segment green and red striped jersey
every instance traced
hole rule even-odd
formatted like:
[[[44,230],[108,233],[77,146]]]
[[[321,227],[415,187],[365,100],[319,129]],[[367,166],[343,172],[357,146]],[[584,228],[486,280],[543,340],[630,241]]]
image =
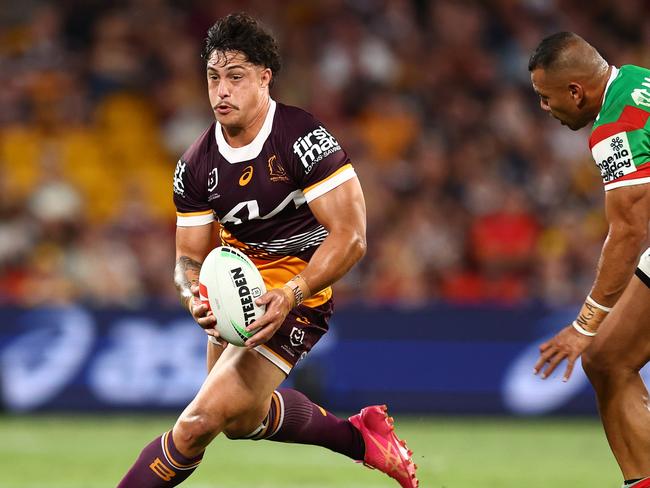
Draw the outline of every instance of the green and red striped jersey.
[[[650,182],[650,70],[632,65],[626,65],[618,69],[614,67],[606,89],[602,106],[594,124],[589,142],[593,157],[600,170],[606,191],[623,186],[637,185]]]

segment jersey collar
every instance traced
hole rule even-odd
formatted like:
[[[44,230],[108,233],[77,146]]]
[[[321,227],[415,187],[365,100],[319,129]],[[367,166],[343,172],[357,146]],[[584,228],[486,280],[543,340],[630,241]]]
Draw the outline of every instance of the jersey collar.
[[[270,98],[269,108],[264,123],[262,127],[252,142],[244,146],[235,148],[230,146],[226,141],[222,131],[220,123],[217,121],[215,128],[215,136],[219,152],[230,164],[253,160],[259,155],[266,140],[270,134],[272,128],[276,106],[276,102]]]

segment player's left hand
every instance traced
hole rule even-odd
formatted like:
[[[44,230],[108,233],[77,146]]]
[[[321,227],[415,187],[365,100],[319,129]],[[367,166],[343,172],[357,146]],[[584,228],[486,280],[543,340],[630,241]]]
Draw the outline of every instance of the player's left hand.
[[[267,342],[280,327],[291,309],[291,305],[285,293],[280,289],[272,289],[263,295],[254,302],[258,305],[266,305],[266,310],[264,315],[249,325],[245,330],[250,331],[260,328],[255,335],[246,341],[245,346],[250,349]]]
[[[582,334],[575,330],[573,326],[569,325],[563,329],[551,339],[540,346],[540,357],[534,367],[534,373],[537,374],[547,365],[542,374],[542,379],[548,378],[560,363],[565,359],[567,360],[567,366],[563,377],[563,381],[567,382],[572,373],[576,360],[592,342],[593,338]]]

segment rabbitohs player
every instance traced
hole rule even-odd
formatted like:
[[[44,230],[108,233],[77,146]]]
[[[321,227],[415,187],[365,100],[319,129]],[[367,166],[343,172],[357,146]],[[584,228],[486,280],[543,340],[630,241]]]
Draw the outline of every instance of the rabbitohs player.
[[[582,353],[582,364],[596,392],[599,410],[609,443],[624,476],[624,488],[650,488],[650,420],[649,395],[638,371],[650,361],[650,248],[639,257],[646,245],[650,210],[650,69],[626,64],[618,68],[607,63],[593,46],[574,33],[562,32],[548,37],[539,44],[529,61],[532,85],[540,100],[540,107],[570,129],[577,130],[593,122],[589,145],[603,180],[608,234],[603,246],[594,284],[575,321],[561,330],[555,337],[540,346],[540,357],[534,369],[546,379],[565,358],[568,364],[564,374],[565,382],[569,379],[576,360]]]

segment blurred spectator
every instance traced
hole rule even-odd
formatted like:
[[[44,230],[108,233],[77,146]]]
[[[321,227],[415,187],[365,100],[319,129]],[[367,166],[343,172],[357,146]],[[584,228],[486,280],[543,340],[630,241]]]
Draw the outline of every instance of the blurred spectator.
[[[327,124],[348,150],[366,191],[369,245],[367,258],[336,287],[340,300],[357,299],[411,306],[430,301],[515,304],[535,299],[561,305],[582,299],[590,284],[606,229],[602,213],[602,185],[588,153],[586,132],[568,133],[543,114],[531,89],[526,64],[529,53],[544,35],[560,30],[575,30],[600,49],[610,62],[650,65],[650,26],[646,2],[635,0],[614,4],[600,0],[435,0],[223,1],[126,0],[108,5],[96,0],[20,1],[0,9],[0,252],[0,304],[31,305],[80,301],[98,306],[138,306],[147,302],[176,303],[172,284],[174,215],[170,183],[176,159],[211,121],[200,51],[205,32],[216,18],[234,10],[246,10],[263,20],[279,36],[285,63],[272,93],[278,100],[306,107]]]

